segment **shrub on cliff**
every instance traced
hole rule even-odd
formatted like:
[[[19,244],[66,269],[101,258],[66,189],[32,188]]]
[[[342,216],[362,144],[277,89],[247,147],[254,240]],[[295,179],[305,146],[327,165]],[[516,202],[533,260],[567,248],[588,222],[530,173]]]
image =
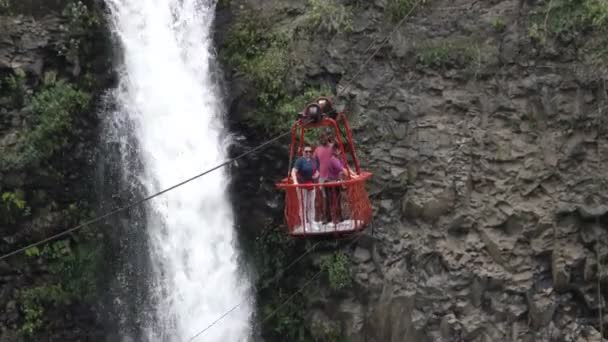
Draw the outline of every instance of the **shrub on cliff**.
[[[255,108],[247,118],[250,124],[269,134],[275,134],[283,132],[290,127],[297,112],[303,109],[306,104],[321,95],[328,95],[332,91],[327,87],[309,87],[304,89],[299,93],[294,93],[293,87],[290,83],[292,79],[288,78],[289,72],[295,63],[291,46],[291,38],[287,32],[273,32],[267,24],[260,24],[260,19],[252,15],[234,25],[229,33],[225,46],[224,60],[228,63],[239,73],[243,74],[255,92],[252,96],[256,100]]]
[[[325,32],[329,33],[346,32],[352,31],[353,12],[351,8],[338,3],[334,0],[308,0],[309,9],[306,14],[307,27],[313,32]]]
[[[29,166],[34,166],[47,161],[54,155],[69,144],[72,133],[74,118],[88,107],[90,99],[90,95],[64,80],[57,79],[55,74],[49,72],[46,76],[42,85],[32,96],[26,97],[23,101],[25,105],[25,111],[31,115],[27,116],[29,128],[22,134],[19,143],[13,151],[6,151],[0,159],[0,164],[2,168],[22,169]],[[20,90],[19,94],[26,94]]]
[[[27,161],[42,161],[52,156],[68,144],[74,118],[74,116],[86,109],[89,103],[90,95],[82,91],[77,89],[72,85],[63,80],[57,80],[52,76],[46,78],[42,88],[30,101],[26,109],[32,113],[32,129],[28,134],[26,140],[26,147],[24,151],[24,156]]]

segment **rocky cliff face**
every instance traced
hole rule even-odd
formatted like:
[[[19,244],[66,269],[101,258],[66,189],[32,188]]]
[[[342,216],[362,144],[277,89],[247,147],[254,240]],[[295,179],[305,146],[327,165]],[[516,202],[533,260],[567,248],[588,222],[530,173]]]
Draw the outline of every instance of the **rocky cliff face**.
[[[0,1],[0,254],[4,254],[75,225],[94,215],[94,198],[95,145],[97,138],[97,107],[102,90],[110,83],[107,34],[103,30],[102,19],[92,1],[10,1]],[[93,307],[96,301],[98,276],[97,267],[102,254],[97,233],[93,231],[78,233],[0,261],[0,341],[41,340],[65,341],[99,338],[102,330]]]
[[[335,292],[328,277],[313,283],[297,298],[297,306],[280,312],[288,319],[265,321],[261,330],[266,337],[327,340],[380,341],[601,341],[600,330],[607,339],[608,321],[599,322],[608,292],[608,242],[605,168],[608,150],[605,113],[608,109],[605,64],[607,5],[596,1],[439,1],[272,1],[234,0],[221,2],[218,40],[230,75],[232,116],[245,131],[263,132],[258,120],[272,108],[299,99],[298,107],[313,99],[295,98],[312,87],[342,91],[336,101],[348,110],[364,166],[375,174],[369,188],[375,204],[375,227],[373,237],[369,231],[354,247],[347,248],[352,285]],[[286,149],[244,163],[245,180],[236,177],[242,191],[266,200],[268,211],[280,220],[281,212],[270,207],[280,201],[271,184],[285,175]],[[348,82],[402,16],[419,2],[413,13],[353,80]],[[311,273],[288,274],[274,287],[296,290]],[[262,291],[259,300],[261,309],[283,294]],[[283,62],[290,72],[285,79],[273,73]],[[253,213],[263,211],[259,200],[249,204]],[[238,50],[241,42],[255,42],[255,48]],[[262,214],[248,216],[248,230],[254,223]],[[249,21],[261,23],[263,30],[250,29]],[[267,88],[261,85],[271,80],[281,85]],[[318,260],[301,268],[319,268]],[[249,143],[271,135],[262,132]],[[271,248],[293,247],[284,242]],[[279,94],[270,100],[266,93]]]

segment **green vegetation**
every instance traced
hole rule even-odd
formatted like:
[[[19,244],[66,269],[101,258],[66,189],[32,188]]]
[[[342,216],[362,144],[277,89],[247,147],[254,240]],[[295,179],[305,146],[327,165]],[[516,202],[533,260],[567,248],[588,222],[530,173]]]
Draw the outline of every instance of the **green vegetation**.
[[[16,69],[13,75],[9,75],[4,81],[4,87],[9,99],[12,106],[17,107],[22,106],[26,97],[26,76],[24,71],[20,69]]]
[[[431,45],[425,48],[420,49],[417,54],[417,60],[422,66],[433,68],[440,68],[463,67],[469,65],[474,59],[474,51],[471,46],[471,45],[465,42],[442,42],[435,45]]]
[[[351,32],[353,28],[353,13],[351,8],[338,3],[334,0],[308,0],[309,10],[306,14],[307,26],[311,32],[324,32],[328,33],[347,32]]]
[[[25,336],[33,336],[44,324],[43,318],[46,309],[50,307],[58,307],[70,304],[75,301],[91,301],[97,296],[96,275],[98,273],[101,260],[101,251],[100,244],[93,240],[80,241],[72,246],[66,239],[48,245],[43,248],[33,247],[26,251],[26,256],[31,259],[37,259],[43,264],[48,265],[48,270],[56,282],[49,285],[38,286],[22,290],[20,294],[21,302],[20,306],[24,316],[23,323],[20,330]]]
[[[29,101],[27,108],[33,115],[33,128],[28,134],[26,140],[27,144],[24,153],[25,158],[29,161],[44,161],[66,146],[69,140],[74,116],[87,108],[90,99],[90,95],[77,89],[72,85],[62,80],[56,80],[54,74],[49,74],[45,79],[42,89]]]
[[[443,67],[447,65],[450,59],[452,52],[449,46],[445,45],[440,46],[430,47],[422,50],[418,52],[417,58],[418,62],[425,66],[430,67]]]
[[[273,336],[281,340],[298,341],[309,341],[308,325],[304,316],[306,312],[303,310],[306,299],[302,293],[296,293],[299,281],[306,278],[296,268],[289,270],[287,274],[281,274],[286,268],[302,251],[295,242],[287,237],[284,231],[274,228],[267,227],[264,232],[255,242],[253,252],[253,258],[255,266],[259,273],[256,288],[258,292],[258,311],[261,315],[265,329],[265,335]],[[294,297],[284,305],[283,303],[294,293]],[[282,277],[281,281],[276,281],[278,277]]]
[[[556,37],[561,37],[568,41],[577,36],[574,42],[579,46],[585,45],[584,49],[580,49],[583,59],[595,64],[605,64],[605,57],[608,53],[608,2],[604,0],[543,0],[538,10],[534,11],[530,17],[530,25],[528,29],[528,36],[541,47],[545,46],[549,38]],[[589,40],[589,34],[592,30],[598,34]]]
[[[330,321],[326,322],[314,322],[312,328],[315,341],[324,342],[344,342],[348,341],[344,336],[338,323]]]
[[[259,270],[260,290],[270,286],[266,282],[276,276],[278,271],[283,269],[287,266],[288,260],[294,253],[296,245],[294,240],[289,239],[284,231],[277,229],[266,228],[267,233],[263,234],[255,240],[254,244],[253,255],[255,266]]]
[[[326,272],[330,288],[337,291],[347,288],[352,284],[352,278],[350,261],[347,255],[342,252],[337,252],[330,256],[324,257],[321,265],[322,269]]]
[[[23,198],[23,194],[20,192],[4,192],[0,198],[0,224],[14,224],[21,218],[30,215],[30,208],[28,207],[26,202]]]
[[[0,15],[10,14],[10,0],[0,0]]]
[[[564,33],[570,31],[580,31],[590,29],[605,30],[608,26],[608,3],[604,0],[546,0],[542,10],[534,16],[533,21],[535,25],[545,33],[551,33],[555,34]]]
[[[316,341],[339,342],[344,341],[342,332],[339,325],[333,322],[325,322],[321,325],[314,325],[308,317],[309,309],[306,305],[319,289],[320,283],[314,282],[304,286],[319,270],[305,259],[299,261],[288,269],[291,263],[312,247],[311,243],[297,242],[287,237],[284,231],[277,228],[272,229],[266,228],[265,232],[255,241],[253,248],[253,258],[258,274],[258,279],[256,283],[258,311],[262,322],[264,336],[271,340],[281,340],[299,342]],[[342,252],[338,252],[322,258],[320,268],[327,277],[330,288],[336,291],[344,289],[352,284],[352,278],[350,268],[350,262],[347,255]]]
[[[217,3],[216,8],[218,9],[222,9],[230,7],[230,0],[218,0]]]
[[[418,5],[424,5],[428,0],[388,0],[386,8],[387,13],[390,18],[392,22],[398,22],[411,12],[417,2],[421,3]]]
[[[8,151],[0,157],[0,163],[5,168],[20,168],[45,162],[59,151],[67,146],[72,134],[73,124],[75,116],[85,110],[89,106],[90,95],[77,88],[64,80],[58,80],[55,73],[47,73],[41,86],[33,96],[27,96],[22,100],[25,104],[25,110],[31,113],[28,124],[31,127],[22,138],[18,147],[15,151]],[[20,76],[9,78],[13,84],[24,85],[19,80]],[[19,90],[19,94],[26,94],[25,90]],[[23,89],[21,85],[12,89]]]
[[[300,293],[298,293],[288,301],[287,300],[297,289],[286,290],[280,286],[272,295],[267,298],[268,302],[263,306],[261,311],[263,319],[268,320],[263,324],[272,329],[266,333],[280,340],[298,342],[311,341],[310,337],[309,324],[306,320],[306,312],[305,307],[306,301],[306,297]]]
[[[291,67],[288,47],[290,42],[286,34],[279,33],[269,33],[267,28],[252,20],[237,23],[230,32],[226,49],[229,63],[244,74],[258,92],[257,100],[258,106],[266,110],[271,109],[284,94],[283,86],[286,80],[289,68]]]
[[[267,134],[276,134],[289,128],[299,111],[303,109],[305,105],[321,95],[331,95],[328,87],[309,87],[296,94],[290,85],[290,79],[288,78],[295,63],[291,47],[291,35],[284,32],[274,32],[267,26],[259,22],[259,19],[248,19],[237,23],[229,33],[225,48],[224,59],[250,82],[255,90],[255,110],[249,118],[251,124]],[[255,18],[255,16],[244,16],[250,18]]]
[[[70,34],[71,37],[66,44],[59,45],[59,54],[72,59],[78,58],[84,48],[86,48],[86,42],[94,38],[94,33],[101,22],[100,18],[95,12],[90,10],[81,0],[71,0],[66,5],[62,13],[64,17],[66,17],[68,21],[66,28],[66,32]]]
[[[500,18],[492,18],[490,22],[490,24],[494,30],[498,32],[502,32],[505,30],[506,26],[505,22]]]
[[[32,234],[48,234],[52,224],[69,226],[91,216],[83,208],[88,208],[85,202],[81,208],[74,203],[68,205],[70,198],[80,197],[79,192],[87,194],[88,184],[72,188],[72,177],[63,177],[63,172],[71,175],[84,173],[69,152],[77,138],[81,136],[79,115],[85,114],[92,96],[85,89],[93,88],[95,80],[90,74],[103,55],[99,48],[102,40],[96,34],[100,24],[100,17],[84,4],[91,1],[66,0],[56,4],[45,4],[44,9],[32,9],[30,4],[7,0],[0,0],[0,13],[4,13],[5,6],[14,5],[10,10],[40,13],[48,8],[54,11],[64,4],[62,27],[51,26],[53,36],[48,45],[65,58],[51,56],[51,61],[44,66],[57,66],[66,71],[71,67],[79,66],[83,69],[77,78],[70,80],[73,74],[63,74],[68,78],[60,77],[56,72],[46,72],[42,79],[18,69],[11,74],[3,73],[0,79],[0,107],[8,109],[6,142],[0,155],[0,173],[9,170],[16,176],[14,181],[0,186],[0,226],[6,225],[12,233],[19,231],[17,238],[23,243],[22,239],[33,238]],[[16,301],[21,313],[20,330],[26,340],[31,340],[49,322],[56,322],[52,317],[55,313],[71,312],[64,306],[89,302],[95,299],[97,292],[97,276],[101,259],[101,245],[96,237],[82,232],[67,240],[51,243],[44,247],[27,249],[25,260],[15,259],[28,265],[22,269],[24,276],[32,281],[28,286],[19,288]]]
[[[36,287],[21,291],[20,295],[21,301],[21,307],[24,317],[24,321],[20,329],[20,331],[24,336],[31,337],[43,326],[44,304],[49,302],[56,303],[62,303],[67,304],[65,301],[65,296],[59,285],[55,285],[51,286],[44,286]]]

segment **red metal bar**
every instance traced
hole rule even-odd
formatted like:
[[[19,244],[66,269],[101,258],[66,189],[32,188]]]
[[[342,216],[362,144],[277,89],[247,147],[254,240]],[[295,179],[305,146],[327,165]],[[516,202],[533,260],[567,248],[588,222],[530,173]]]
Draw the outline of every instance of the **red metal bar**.
[[[291,172],[291,171],[293,167],[292,163],[293,163],[294,152],[295,142],[296,137],[295,133],[297,129],[297,123],[294,123],[294,125],[292,125],[291,132],[291,138],[290,149],[289,162],[287,174],[287,177],[290,178]]]
[[[351,152],[355,166],[356,171],[359,175],[361,173],[360,166],[358,159],[356,155],[356,151],[353,142],[352,134],[350,128],[343,112],[342,112],[338,114],[339,118],[341,118],[346,130],[347,136],[351,150]]]

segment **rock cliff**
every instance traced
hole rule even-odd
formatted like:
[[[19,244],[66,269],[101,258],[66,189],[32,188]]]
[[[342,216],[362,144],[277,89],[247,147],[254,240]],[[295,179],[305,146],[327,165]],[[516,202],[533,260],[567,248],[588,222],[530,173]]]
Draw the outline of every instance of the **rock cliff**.
[[[4,254],[75,225],[95,215],[95,146],[98,136],[98,119],[96,109],[104,90],[110,82],[107,33],[103,29],[103,21],[92,1],[0,1],[0,254]],[[103,251],[99,242],[102,236],[93,230],[67,236],[48,245],[29,249],[25,252],[0,261],[0,341],[43,340],[50,341],[99,340],[104,332],[93,307],[97,301],[98,267]]]
[[[369,191],[374,197],[375,221],[373,235],[370,230],[353,246],[344,244],[352,284],[339,290],[332,289],[331,274],[313,283],[295,297],[296,303],[278,311],[281,318],[263,321],[260,334],[268,338],[364,341],[600,341],[601,324],[607,339],[607,321],[598,321],[608,293],[608,247],[606,185],[603,169],[608,161],[606,63],[606,5],[596,1],[468,1],[464,0],[288,1],[231,0],[219,2],[218,38],[231,90],[229,100],[234,126],[244,132],[243,145],[251,145],[285,129],[277,120],[274,129],[259,121],[293,118],[282,114],[283,109],[297,109],[314,98],[310,88],[341,95],[335,100],[348,111],[364,166],[375,174]],[[272,184],[285,175],[287,151],[282,145],[264,155],[243,162],[236,172],[238,188],[265,201],[241,204],[245,209],[244,232],[263,225],[265,212],[281,220],[281,199]],[[260,287],[258,302],[262,319],[270,307],[305,284],[312,271],[325,264],[318,259],[332,250],[315,252],[312,262],[302,262],[298,271],[288,273],[270,290]],[[268,249],[260,265],[275,267],[267,259],[280,258],[291,249],[303,252],[305,248],[279,238],[271,240],[263,236],[266,246],[258,245],[252,249]],[[412,15],[379,47],[401,18],[412,9]],[[378,54],[360,69],[377,46]],[[261,280],[272,277],[261,271]],[[297,97],[308,92],[308,98]]]

